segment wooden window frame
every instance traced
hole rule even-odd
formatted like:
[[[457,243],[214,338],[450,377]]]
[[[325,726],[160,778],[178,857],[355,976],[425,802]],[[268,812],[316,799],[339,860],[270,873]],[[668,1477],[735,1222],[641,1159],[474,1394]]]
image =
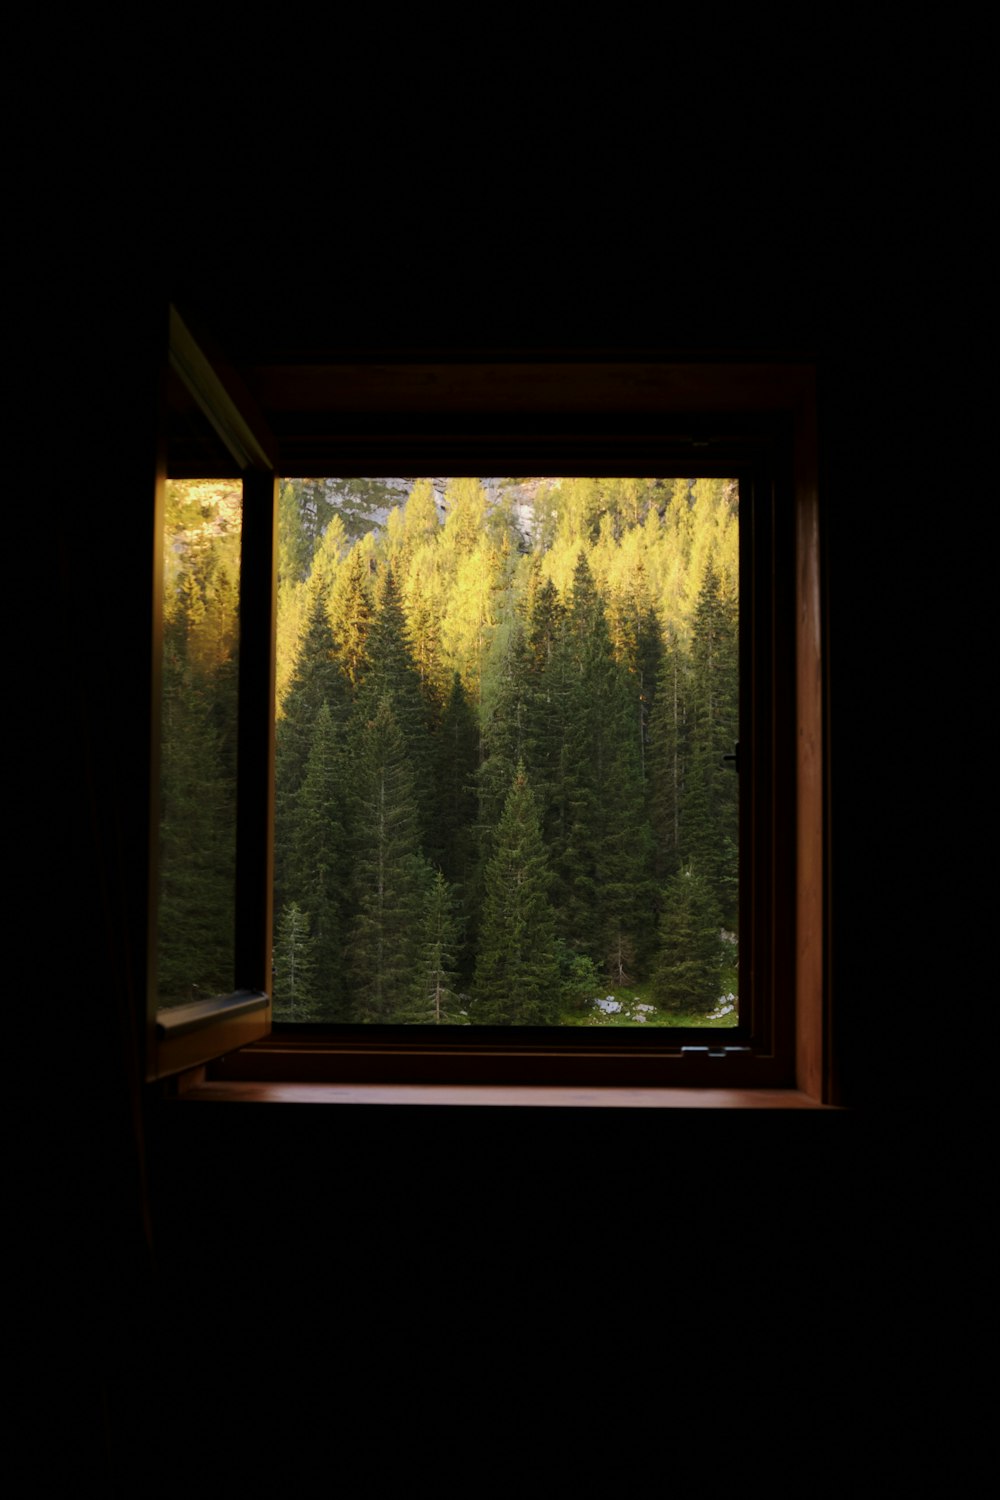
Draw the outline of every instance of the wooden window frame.
[[[697,361],[636,366],[603,359],[585,367],[582,384],[597,372],[599,389],[620,391],[623,371],[645,383],[645,400],[596,413],[569,413],[554,423],[545,411],[476,413],[471,421],[442,399],[415,416],[394,409],[346,417],[299,459],[254,455],[244,464],[246,507],[241,658],[240,798],[237,975],[251,993],[266,996],[270,970],[273,777],[273,719],[276,503],[274,473],[515,472],[726,474],[741,481],[741,723],[742,794],[741,799],[741,954],[751,951],[749,999],[741,981],[741,1023],[733,1032],[649,1032],[632,1037],[575,1031],[468,1032],[447,1039],[406,1028],[272,1027],[268,1005],[257,1018],[257,1038],[205,1028],[202,1042],[155,1076],[175,1075],[174,1089],[190,1097],[407,1102],[414,1088],[428,1102],[581,1102],[581,1088],[602,1102],[770,1107],[836,1106],[840,1099],[830,1023],[828,838],[829,731],[825,684],[825,597],[819,496],[815,366],[809,363],[755,365]],[[531,368],[553,381],[562,367],[552,359]],[[496,377],[496,366],[479,360],[473,373]],[[448,369],[441,384],[454,392],[455,370]]]
[[[238,692],[234,969],[237,988],[233,993],[167,1009],[159,1007],[156,974],[158,887],[158,861],[154,853],[149,873],[145,1047],[147,1082],[180,1077],[214,1059],[267,1035],[270,1025],[274,739],[273,716],[276,609],[277,495],[271,438],[247,419],[176,310],[170,309],[168,358],[170,368],[221,443],[221,450],[242,479],[242,502]],[[158,850],[160,711],[163,640],[163,521],[168,462],[166,431],[167,386],[164,370],[154,494],[152,718],[149,848]]]

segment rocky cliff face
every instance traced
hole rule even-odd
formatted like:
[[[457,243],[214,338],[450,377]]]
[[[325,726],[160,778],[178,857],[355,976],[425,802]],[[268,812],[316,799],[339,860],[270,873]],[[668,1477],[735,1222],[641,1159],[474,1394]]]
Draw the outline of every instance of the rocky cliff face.
[[[383,527],[392,508],[405,504],[417,477],[372,478],[364,482],[366,494],[359,498],[355,482],[332,478],[324,481],[327,498],[340,509],[349,509],[353,522],[350,529],[360,536],[366,531]],[[531,544],[535,521],[535,499],[540,485],[552,482],[546,478],[530,478],[511,481],[497,476],[479,479],[487,494],[488,503],[495,505],[503,498],[511,500],[516,526],[526,546]],[[439,516],[443,523],[447,513],[446,491],[450,481],[449,477],[431,477],[430,481],[435,494]]]

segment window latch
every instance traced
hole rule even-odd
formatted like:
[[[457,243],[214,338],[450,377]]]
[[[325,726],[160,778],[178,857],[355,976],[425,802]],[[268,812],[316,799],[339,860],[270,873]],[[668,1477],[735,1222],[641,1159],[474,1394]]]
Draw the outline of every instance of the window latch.
[[[743,1045],[715,1046],[693,1045],[691,1046],[682,1046],[680,1050],[682,1056],[718,1058],[725,1059],[731,1057],[751,1055],[752,1050],[749,1046]]]
[[[740,743],[738,741],[734,743],[734,749],[732,753],[725,754],[721,757],[723,762],[731,765],[733,770],[738,774],[741,770],[740,753]]]

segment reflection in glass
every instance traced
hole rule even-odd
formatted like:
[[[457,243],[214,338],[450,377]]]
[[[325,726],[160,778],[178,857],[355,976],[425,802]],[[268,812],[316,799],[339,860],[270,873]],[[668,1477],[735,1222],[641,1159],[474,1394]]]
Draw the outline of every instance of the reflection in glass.
[[[238,615],[242,486],[239,481],[169,480],[165,505],[158,938],[158,1004],[164,1006],[182,1004],[234,990],[234,928]]]

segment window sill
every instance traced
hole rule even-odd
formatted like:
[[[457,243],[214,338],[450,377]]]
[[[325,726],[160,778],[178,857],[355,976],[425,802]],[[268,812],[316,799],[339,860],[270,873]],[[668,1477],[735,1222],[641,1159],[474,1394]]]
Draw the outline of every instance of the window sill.
[[[473,1107],[695,1109],[733,1109],[828,1110],[836,1107],[825,1105],[799,1090],[684,1087],[601,1087],[433,1084],[327,1083],[256,1081],[207,1081],[196,1076],[178,1083],[177,1099],[199,1102],[325,1104],[338,1105],[419,1105]]]

